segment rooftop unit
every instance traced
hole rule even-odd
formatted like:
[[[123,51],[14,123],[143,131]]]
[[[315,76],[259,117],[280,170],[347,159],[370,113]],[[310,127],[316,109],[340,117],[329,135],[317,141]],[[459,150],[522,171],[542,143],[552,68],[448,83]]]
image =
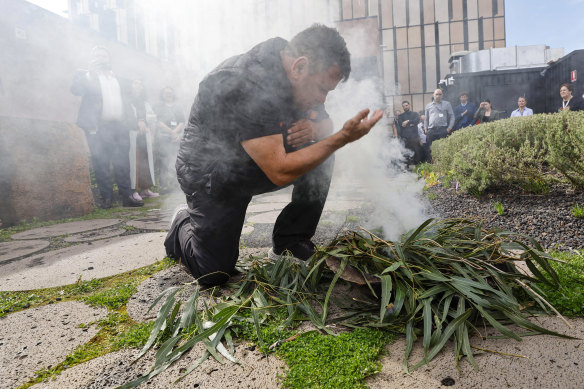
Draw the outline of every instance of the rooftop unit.
[[[552,49],[545,45],[532,45],[530,46],[516,46],[501,48],[493,48],[471,52],[466,51],[454,53],[449,58],[451,74],[469,73],[476,72],[496,70],[503,70],[544,67],[564,56],[564,48],[556,48]]]

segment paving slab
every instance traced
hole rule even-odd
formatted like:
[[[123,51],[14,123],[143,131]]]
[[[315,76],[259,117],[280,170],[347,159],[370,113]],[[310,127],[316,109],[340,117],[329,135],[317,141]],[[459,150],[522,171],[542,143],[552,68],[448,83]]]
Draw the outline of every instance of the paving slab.
[[[112,238],[124,234],[127,230],[123,228],[119,227],[108,227],[97,230],[88,231],[77,234],[71,235],[64,239],[65,242],[73,243],[90,242],[103,239]]]
[[[155,319],[164,299],[158,302],[157,305],[150,309],[152,303],[162,292],[171,287],[183,287],[183,291],[177,294],[176,299],[184,302],[193,294],[197,287],[195,280],[182,265],[177,264],[161,271],[151,276],[140,284],[135,294],[131,296],[127,304],[126,309],[129,316],[135,321],[142,322]],[[269,248],[265,247],[263,248],[248,248],[240,250],[240,255],[238,261],[238,266],[250,265],[250,257],[266,257]],[[232,292],[232,290],[226,288],[221,290],[226,293]],[[201,299],[199,309],[205,308]],[[232,279],[232,281],[236,279],[237,276]]]
[[[289,203],[270,202],[266,202],[264,203],[258,203],[249,205],[247,209],[247,213],[254,213],[270,211],[277,210],[282,210]]]
[[[80,276],[86,280],[114,275],[151,264],[165,257],[163,243],[166,233],[147,233],[107,239],[88,244],[83,244],[63,249],[31,256],[8,264],[2,267],[2,271],[0,275],[0,290],[7,291],[28,290],[52,287],[71,284],[76,282]]]
[[[70,234],[73,234],[86,231],[95,230],[115,225],[120,223],[121,219],[94,219],[88,220],[78,221],[36,228],[29,230],[17,233],[11,236],[12,239],[33,239],[46,238]]]
[[[33,377],[35,371],[58,364],[79,345],[86,343],[98,332],[96,324],[85,328],[79,328],[79,324],[87,324],[105,318],[108,310],[104,308],[93,308],[83,303],[70,301],[17,312],[0,319],[0,388],[13,388],[23,384]]]
[[[126,222],[126,225],[141,229],[147,230],[158,231],[164,231],[168,230],[173,212],[171,211],[161,211],[161,212],[153,214],[147,217],[133,220]]]
[[[49,246],[50,242],[43,240],[29,240],[25,241],[14,241],[4,242],[0,243],[0,265],[5,262],[24,256],[28,255],[41,250]]]
[[[250,234],[254,231],[254,227],[250,225],[244,225],[242,229],[242,235],[249,234]]]
[[[164,299],[159,302],[155,307],[149,309],[152,303],[162,292],[171,287],[183,287],[185,291],[179,293],[176,298],[184,302],[193,294],[198,287],[194,278],[179,264],[163,270],[151,276],[139,285],[135,294],[131,296],[126,306],[126,310],[129,316],[135,321],[142,322],[155,319],[162,304]]]
[[[248,344],[236,345],[234,355],[240,364],[234,364],[227,361],[222,365],[211,357],[204,362],[195,370],[178,383],[174,383],[185,371],[198,361],[205,351],[203,344],[198,344],[188,353],[165,371],[139,387],[153,389],[166,389],[170,388],[183,389],[201,388],[210,389],[240,389],[244,388],[255,389],[277,388],[286,365],[283,361],[271,355],[266,356],[257,351],[251,351]],[[129,382],[148,372],[154,362],[154,352],[149,352],[135,364],[131,364],[139,350],[122,350],[89,361],[65,371],[54,380],[49,382],[36,384],[30,388],[37,389],[62,389],[67,388],[102,389],[112,389]]]
[[[460,364],[460,373],[457,369],[452,350],[452,342],[446,345],[446,351],[439,354],[431,363],[409,374],[404,374],[402,362],[405,346],[405,340],[401,339],[388,347],[390,355],[381,359],[382,369],[379,374],[368,379],[366,383],[372,389],[441,389],[445,386],[443,382],[450,381],[453,387],[480,389],[505,388],[523,389],[542,388],[583,389],[584,385],[584,372],[582,368],[584,351],[584,318],[569,320],[574,327],[570,330],[561,319],[554,317],[541,317],[536,320],[542,326],[580,339],[574,340],[545,335],[524,337],[521,342],[508,339],[495,339],[483,340],[476,338],[471,339],[471,345],[481,348],[524,357],[514,357],[485,352],[474,357],[480,369],[476,372],[471,365],[464,360]],[[412,352],[411,361],[417,362],[423,358],[423,348],[419,341]]]
[[[277,221],[276,220],[280,213],[280,211],[269,211],[271,212],[266,212],[255,214],[253,214],[247,218],[246,222],[249,223],[266,223],[273,224]]]
[[[277,192],[277,194],[274,194],[260,195],[253,198],[253,203],[289,203],[291,199],[291,190],[290,193],[283,193]]]
[[[360,208],[363,203],[358,201],[344,200],[328,200],[325,204],[324,211],[343,211]]]

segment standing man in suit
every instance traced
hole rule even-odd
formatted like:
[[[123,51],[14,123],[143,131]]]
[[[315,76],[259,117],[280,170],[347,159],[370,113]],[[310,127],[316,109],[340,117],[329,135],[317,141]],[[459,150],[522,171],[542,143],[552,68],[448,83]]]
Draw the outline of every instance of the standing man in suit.
[[[113,195],[113,182],[110,171],[111,161],[115,178],[122,201],[123,206],[136,207],[143,206],[143,202],[135,200],[132,196],[132,191],[130,187],[129,143],[129,130],[132,125],[132,111],[129,105],[129,83],[115,75],[111,69],[110,55],[106,48],[98,45],[92,49],[89,70],[78,70],[75,74],[71,88],[72,94],[83,97],[79,108],[77,125],[84,130],[91,154],[93,167],[97,184],[102,199],[101,208],[111,208]]]

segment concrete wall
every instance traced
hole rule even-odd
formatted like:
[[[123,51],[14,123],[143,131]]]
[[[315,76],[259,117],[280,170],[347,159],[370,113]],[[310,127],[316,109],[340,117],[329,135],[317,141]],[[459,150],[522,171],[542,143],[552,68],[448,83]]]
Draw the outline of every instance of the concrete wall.
[[[32,119],[0,117],[0,225],[4,227],[35,219],[41,221],[83,216],[93,211],[94,205],[89,174],[88,149],[83,132],[73,124]]]

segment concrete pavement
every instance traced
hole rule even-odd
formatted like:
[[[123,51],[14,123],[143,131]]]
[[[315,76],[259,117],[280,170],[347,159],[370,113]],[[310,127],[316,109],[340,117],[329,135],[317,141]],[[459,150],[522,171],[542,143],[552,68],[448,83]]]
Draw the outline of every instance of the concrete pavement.
[[[0,243],[0,290],[28,290],[74,283],[80,276],[85,280],[120,273],[158,261],[165,256],[162,244],[172,210],[184,199],[179,194],[155,201],[156,209],[146,213],[138,209],[124,209],[118,218],[72,222],[15,234],[10,242]],[[477,373],[464,365],[461,374],[457,372],[451,352],[441,353],[430,366],[410,375],[401,374],[402,342],[389,346],[390,356],[382,358],[383,372],[367,381],[372,388],[400,388],[405,386],[439,388],[447,376],[452,376],[457,388],[490,388],[503,387],[526,388],[581,388],[584,376],[580,365],[584,351],[583,341],[567,341],[552,337],[537,336],[520,343],[510,340],[475,343],[486,349],[500,349],[507,353],[523,354],[527,358],[512,358],[486,353],[476,359],[481,367]],[[77,346],[86,342],[97,332],[95,325],[82,329],[78,325],[90,323],[106,315],[105,310],[91,308],[80,302],[55,304],[10,314],[0,320],[0,387],[15,387],[33,377],[36,370],[58,363]],[[175,387],[182,388],[271,388],[276,386],[284,364],[272,356],[265,357],[240,345],[234,355],[241,360],[241,365],[221,364],[209,360]],[[112,388],[137,377],[151,366],[152,356],[148,356],[137,364],[131,365],[136,350],[124,350],[89,361],[66,371],[51,382],[38,384],[34,388]],[[327,243],[345,228],[356,229],[372,212],[364,202],[362,188],[344,185],[332,191],[315,236],[316,244]],[[271,245],[271,233],[275,217],[290,199],[291,189],[255,197],[249,207],[241,240],[241,257],[265,254]],[[135,321],[151,321],[155,313],[146,311],[152,300],[166,287],[193,281],[191,277],[175,266],[153,276],[140,285],[137,292],[127,304],[127,312]],[[203,353],[200,346],[178,364],[152,381],[148,387],[166,388]],[[584,319],[571,320],[574,328],[568,329],[552,318],[545,321],[556,329],[573,336],[584,337]],[[137,219],[126,220],[125,215],[140,215]],[[414,357],[419,357],[419,344],[414,351]]]

